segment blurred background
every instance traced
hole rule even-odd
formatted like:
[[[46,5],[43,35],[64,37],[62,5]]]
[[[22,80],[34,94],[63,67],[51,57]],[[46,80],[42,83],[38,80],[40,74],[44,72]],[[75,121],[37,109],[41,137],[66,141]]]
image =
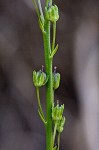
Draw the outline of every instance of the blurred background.
[[[57,66],[57,71],[61,73],[61,84],[59,89],[55,93],[55,101],[60,100],[60,102],[65,104],[65,110],[64,114],[66,117],[66,122],[64,131],[61,136],[61,150],[99,150],[99,64],[99,0],[67,0],[57,1],[53,1],[58,5],[59,9],[60,18],[57,24],[57,40],[56,40],[59,45],[59,50],[55,57],[54,62],[54,66]],[[37,111],[37,103],[36,92],[32,82],[32,71],[41,69],[41,66],[44,65],[44,59],[42,37],[41,32],[38,26],[37,16],[32,3],[31,0],[0,0],[0,150],[45,150],[45,129],[42,122],[39,118]],[[44,111],[45,111],[45,90],[46,89],[42,88],[41,93],[41,99]],[[44,6],[45,0],[41,0],[43,6]]]

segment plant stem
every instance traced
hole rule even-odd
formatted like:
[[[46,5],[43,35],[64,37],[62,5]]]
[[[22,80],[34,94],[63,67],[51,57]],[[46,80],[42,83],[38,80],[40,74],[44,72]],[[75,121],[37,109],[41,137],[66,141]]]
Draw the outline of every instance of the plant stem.
[[[46,73],[43,72],[43,69],[42,71],[44,75],[45,76],[41,76],[41,73],[40,75],[38,71],[37,74],[35,70],[33,73],[33,80],[35,87],[36,85],[38,104],[38,111],[39,115],[45,126],[46,130],[46,150],[59,150],[60,142],[60,133],[58,133],[58,138],[57,140],[58,146],[55,146],[55,140],[57,132],[57,125],[59,125],[60,129],[61,127],[62,129],[65,122],[65,117],[64,119],[63,115],[61,119],[59,116],[64,114],[63,113],[64,106],[59,106],[58,102],[56,107],[54,107],[54,90],[56,90],[58,88],[60,81],[60,76],[59,72],[57,75],[55,67],[54,74],[52,71],[53,61],[53,57],[57,51],[58,49],[58,43],[55,47],[56,35],[56,21],[58,20],[59,16],[58,11],[58,7],[55,5],[52,6],[52,0],[46,0],[44,16],[43,13],[41,4],[41,0],[38,0],[38,5],[37,5],[35,0],[32,0],[34,4],[38,17],[38,19],[39,25],[43,35],[44,49],[45,67]],[[45,118],[44,115],[41,104],[40,100],[39,87],[40,87],[46,84],[46,114]],[[51,41],[50,32],[51,24],[53,25],[52,44]],[[55,118],[56,118],[59,117],[58,121],[60,121],[59,124],[57,123]],[[52,106],[56,110],[52,112]],[[53,128],[54,128],[54,132],[53,133]],[[54,127],[53,126],[54,124]]]
[[[49,76],[49,79],[46,85],[46,120],[47,118],[46,122],[47,120],[46,129],[46,150],[52,150],[53,141],[52,134],[52,122],[51,113],[53,101],[53,81],[52,76],[53,78],[52,69],[52,59],[50,59],[50,56],[49,58],[51,51],[50,36],[50,22],[46,20],[45,21],[45,32],[47,33],[43,34],[44,44],[45,60],[46,72]]]
[[[56,22],[54,22],[53,25],[53,35],[52,48],[52,52],[54,50],[55,44],[56,32]]]
[[[40,99],[39,90],[38,86],[36,89],[37,93],[37,98],[38,102],[39,110],[43,118],[45,119],[44,115],[41,104]]]
[[[37,15],[39,18],[39,10],[35,0],[32,0],[33,3],[36,10]]]
[[[58,133],[58,149],[56,150],[59,150],[60,144],[60,133]]]
[[[53,148],[54,146],[55,138],[56,134],[57,122],[54,127],[53,140]]]
[[[41,3],[41,2],[42,1],[38,0],[39,10],[40,10],[40,14],[44,17],[43,14]]]

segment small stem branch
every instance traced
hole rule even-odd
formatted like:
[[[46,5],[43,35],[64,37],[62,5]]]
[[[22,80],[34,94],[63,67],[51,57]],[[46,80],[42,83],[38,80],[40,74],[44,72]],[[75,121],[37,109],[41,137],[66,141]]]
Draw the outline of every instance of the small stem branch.
[[[37,98],[38,102],[39,110],[43,118],[45,118],[44,115],[41,104],[40,99],[39,88],[38,87],[36,88],[37,94]]]
[[[38,0],[39,10],[40,10],[40,14],[44,17],[43,14],[41,3],[41,2],[42,1]]]
[[[54,22],[53,25],[53,35],[52,48],[52,52],[54,49],[55,45],[56,33],[56,22]]]
[[[58,133],[58,146],[57,150],[59,150],[60,144],[60,133]]]
[[[35,0],[32,0],[33,3],[36,10],[36,12],[39,18],[39,9],[38,8]]]
[[[53,148],[54,146],[54,145],[56,134],[57,122],[54,127],[53,138]]]
[[[43,123],[46,125],[47,123],[43,116],[42,115],[39,109],[38,108],[38,113]]]
[[[55,48],[51,53],[49,58],[53,58],[53,57],[56,53],[58,49],[58,43]]]

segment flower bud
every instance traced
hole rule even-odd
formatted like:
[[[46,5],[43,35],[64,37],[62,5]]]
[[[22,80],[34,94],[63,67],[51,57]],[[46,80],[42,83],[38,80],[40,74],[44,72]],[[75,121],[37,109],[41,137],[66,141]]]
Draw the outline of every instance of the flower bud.
[[[60,121],[62,118],[64,108],[64,104],[60,106],[59,105],[58,103],[55,108],[53,105],[52,110],[52,117],[53,121]]]
[[[60,74],[58,73],[53,73],[53,87],[55,91],[59,86],[60,84]]]
[[[63,131],[65,122],[65,117],[61,117],[63,118],[57,123],[57,131],[60,133]]]
[[[42,71],[41,70],[36,72],[34,69],[33,74],[33,82],[36,87],[40,87],[44,85],[45,85],[48,80],[48,78],[44,72]]]
[[[52,22],[56,22],[59,18],[58,8],[55,4],[54,6],[49,6],[51,7],[47,8],[46,7],[45,14],[46,19]]]

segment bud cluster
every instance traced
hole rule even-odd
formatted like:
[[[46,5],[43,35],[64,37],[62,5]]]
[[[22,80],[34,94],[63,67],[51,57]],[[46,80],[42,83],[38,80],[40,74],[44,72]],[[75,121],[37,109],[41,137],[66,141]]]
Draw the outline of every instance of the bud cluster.
[[[58,103],[57,105],[52,107],[52,117],[54,121],[60,121],[62,118],[63,113],[64,109],[64,104],[60,106],[59,105]]]
[[[60,106],[59,105],[58,103],[57,105],[52,107],[52,117],[54,124],[58,125],[56,126],[56,130],[60,133],[64,130],[63,129],[65,122],[65,117],[63,115],[64,108],[64,104]]]
[[[45,10],[45,18],[50,21],[52,22],[56,22],[59,18],[59,15],[58,8],[55,4],[54,6],[49,6],[49,8],[46,7]]]

